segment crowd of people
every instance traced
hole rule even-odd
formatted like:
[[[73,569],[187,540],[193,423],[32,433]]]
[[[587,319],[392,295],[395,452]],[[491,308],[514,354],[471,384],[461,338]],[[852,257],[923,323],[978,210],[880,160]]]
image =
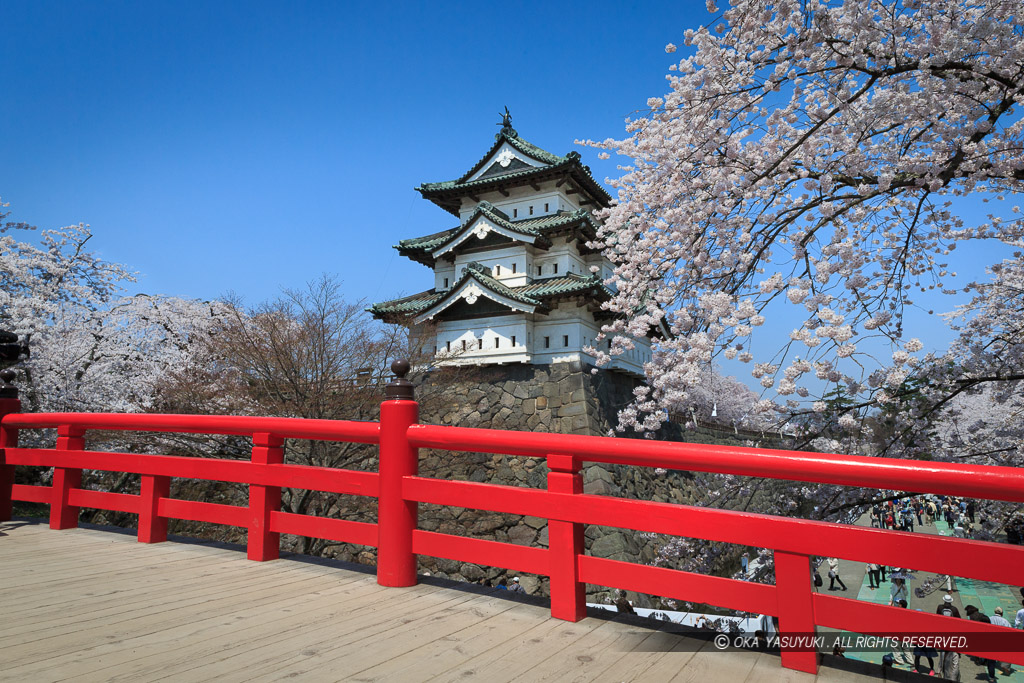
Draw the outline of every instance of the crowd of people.
[[[933,523],[939,530],[943,524],[956,537],[971,538],[976,530],[975,503],[971,500],[945,496],[911,496],[906,498],[890,500],[874,505],[869,513],[872,527],[913,532],[915,527]],[[909,650],[897,648],[882,659],[885,666],[906,666],[910,670],[960,681],[960,653],[923,648]],[[934,613],[954,618],[964,618],[1006,627],[1024,628],[1024,600],[1013,624],[1004,617],[1002,608],[997,606],[989,616],[977,605],[965,605],[963,615],[954,603],[953,592],[955,588],[951,577],[936,577],[946,583],[946,591]],[[889,576],[889,605],[909,609],[910,599],[907,580],[914,577],[906,570],[894,569]],[[989,681],[995,682],[997,669],[1007,676],[1013,671],[1008,663],[988,659],[972,657],[973,661],[984,669]],[[887,569],[884,565],[868,564],[869,589],[880,589],[886,578]],[[1024,522],[1017,520],[1007,527],[1007,541],[1018,543],[1024,542]],[[919,589],[916,598],[923,599],[926,594]],[[833,567],[833,558],[828,564]],[[1024,588],[1020,594],[1024,599]]]
[[[871,522],[873,527],[914,532],[915,523],[919,528],[925,524],[935,524],[937,528],[940,523],[945,523],[954,536],[969,538],[975,533],[975,501],[945,496],[925,496],[886,501],[873,506],[871,510]]]

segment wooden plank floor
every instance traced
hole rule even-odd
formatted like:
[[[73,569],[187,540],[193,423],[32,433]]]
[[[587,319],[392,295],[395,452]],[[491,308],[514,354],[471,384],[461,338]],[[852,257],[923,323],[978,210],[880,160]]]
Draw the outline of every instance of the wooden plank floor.
[[[545,606],[510,599],[503,593],[463,589],[449,582],[434,581],[409,588],[380,588],[371,574],[337,562],[285,560],[264,563],[250,562],[237,550],[190,543],[137,544],[133,536],[95,528],[54,531],[39,523],[17,520],[0,526],[0,681],[274,681],[287,678],[316,681],[651,681],[868,681],[868,676],[824,668],[817,677],[780,668],[778,656],[746,652],[720,653],[707,643],[605,618],[588,618],[576,624],[551,619]]]

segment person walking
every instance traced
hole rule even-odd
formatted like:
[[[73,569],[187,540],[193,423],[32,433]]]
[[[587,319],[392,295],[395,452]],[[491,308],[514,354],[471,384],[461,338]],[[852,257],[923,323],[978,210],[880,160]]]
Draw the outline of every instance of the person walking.
[[[994,614],[990,618],[990,622],[994,625],[1011,628],[1011,625],[1007,619],[1003,616],[1003,611],[1002,607],[998,606],[994,609]],[[998,662],[997,666],[1005,676],[1009,676],[1012,672],[1011,665],[1007,662]]]
[[[880,571],[880,565],[873,563],[867,564],[869,579],[869,589],[876,589],[880,587],[880,581],[879,577]]]
[[[897,578],[893,577],[891,581],[890,596],[889,606],[899,606],[901,601],[909,603],[909,595],[905,580],[901,578]]]
[[[943,650],[939,652],[939,666],[935,671],[944,678],[956,681],[960,681],[959,668],[959,653]],[[958,608],[953,603],[953,596],[948,592],[936,609],[937,614],[949,617],[961,618]]]
[[[835,583],[838,582],[842,591],[846,591],[847,587],[840,577],[839,572],[839,562],[837,558],[831,557],[828,560],[829,569],[828,574],[830,581],[830,591],[835,591]]]
[[[965,610],[968,619],[984,623],[991,623],[990,617],[986,615],[974,605],[966,605]],[[980,664],[986,667],[988,679],[989,683],[996,683],[997,680],[995,675],[996,661],[992,659],[982,658]]]
[[[894,640],[893,644],[892,655],[894,664],[899,665],[904,665],[909,667],[914,664],[910,651],[898,641]],[[892,605],[897,607],[906,608],[908,603],[904,600],[901,600]]]
[[[953,603],[953,598],[951,594],[947,593],[943,598],[943,602],[939,604],[936,610],[936,614],[958,618],[961,618],[959,610]]]

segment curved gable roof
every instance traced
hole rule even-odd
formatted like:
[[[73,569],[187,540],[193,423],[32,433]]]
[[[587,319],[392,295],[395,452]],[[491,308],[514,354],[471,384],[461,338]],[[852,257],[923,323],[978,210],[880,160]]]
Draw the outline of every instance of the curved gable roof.
[[[468,181],[476,174],[494,161],[494,156],[503,145],[507,144],[527,157],[545,166],[554,165],[563,162],[566,158],[551,153],[518,137],[518,133],[513,129],[504,127],[501,132],[495,135],[495,143],[473,167],[454,182],[463,183]]]
[[[458,215],[460,204],[459,197],[474,193],[496,190],[507,184],[520,184],[569,177],[600,206],[609,207],[612,200],[607,191],[594,179],[588,166],[582,165],[580,154],[574,150],[563,156],[555,155],[520,138],[514,129],[504,129],[496,135],[496,141],[484,156],[466,173],[454,180],[421,184],[417,189],[422,195],[449,212]],[[506,169],[491,173],[487,162],[494,162],[497,151],[506,144],[540,165],[536,166],[520,163],[510,163]],[[477,175],[485,167],[487,172]]]
[[[489,202],[483,201],[478,205],[474,211],[459,228],[452,232],[442,241],[433,246],[431,256],[436,259],[459,245],[474,235],[482,239],[492,230],[512,240],[533,244],[546,247],[550,246],[551,242],[542,235],[540,231],[509,221],[507,215],[494,207]]]
[[[596,232],[597,227],[589,211],[582,209],[570,212],[562,212],[515,221],[508,220],[508,216],[486,201],[482,201],[466,221],[454,228],[420,237],[402,240],[395,247],[400,254],[432,268],[440,250],[459,239],[479,216],[485,216],[509,233],[514,233],[518,237],[507,236],[547,249],[551,244],[551,236],[567,229],[581,229],[586,239],[591,239]]]
[[[491,277],[489,269],[475,262],[467,264],[465,273],[442,297],[416,316],[413,322],[418,324],[434,317],[441,312],[464,298],[471,306],[482,295],[513,310],[532,313],[539,308],[544,308],[542,302],[532,297],[521,294]]]

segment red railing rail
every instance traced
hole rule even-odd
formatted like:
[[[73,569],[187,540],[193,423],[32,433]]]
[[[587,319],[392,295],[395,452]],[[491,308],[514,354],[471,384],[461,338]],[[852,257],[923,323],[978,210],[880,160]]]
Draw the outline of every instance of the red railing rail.
[[[783,633],[812,634],[818,625],[878,636],[917,633],[984,634],[1009,638],[1014,647],[996,652],[974,649],[972,654],[1024,665],[1024,633],[1012,629],[817,593],[812,588],[810,556],[831,556],[1017,585],[1024,547],[758,514],[584,494],[580,469],[583,462],[620,464],[942,494],[1018,502],[1024,501],[1024,473],[1013,468],[539,433],[418,425],[418,406],[404,387],[382,404],[380,423],[227,416],[91,414],[21,414],[16,400],[0,398],[0,519],[10,519],[12,500],[50,504],[50,527],[63,530],[77,525],[79,507],[95,508],[139,514],[138,538],[143,542],[166,541],[168,519],[175,518],[247,527],[250,559],[277,559],[281,532],[378,547],[377,582],[387,586],[415,585],[417,554],[549,575],[552,616],[574,622],[586,616],[585,586],[592,584],[776,616]],[[583,529],[590,524],[774,549],[775,586],[594,557],[584,553]],[[418,448],[482,452],[545,458],[549,471],[546,490],[418,477]],[[247,436],[254,442],[250,461],[88,451],[83,444],[86,430],[122,430]],[[420,502],[548,519],[547,549],[418,530],[417,513]],[[376,473],[282,463],[284,438],[379,444],[379,467]],[[282,487],[375,497],[379,511],[376,524],[281,512]],[[250,505],[242,507],[170,498],[171,476],[248,484]],[[139,496],[81,489],[82,469],[141,474]],[[56,427],[59,435],[54,449],[19,448],[18,430]],[[55,468],[50,487],[13,484],[15,465]],[[783,648],[782,665],[815,673],[817,653]]]

